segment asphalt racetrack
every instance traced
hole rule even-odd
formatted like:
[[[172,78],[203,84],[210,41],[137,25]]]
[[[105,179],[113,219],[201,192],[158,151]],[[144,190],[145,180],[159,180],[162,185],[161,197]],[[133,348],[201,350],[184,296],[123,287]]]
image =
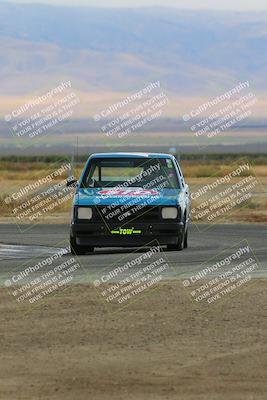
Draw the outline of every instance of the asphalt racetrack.
[[[248,224],[242,225],[237,224],[205,225],[190,225],[189,247],[181,252],[170,252],[163,248],[163,253],[171,267],[163,276],[163,280],[183,279],[193,273],[201,270],[203,264],[210,261],[213,257],[218,260],[234,252],[237,248],[248,245],[257,260],[258,266],[252,273],[254,277],[266,277],[267,265],[267,225]],[[34,265],[52,255],[59,250],[68,246],[69,225],[49,225],[21,226],[20,230],[16,225],[1,224],[0,229],[0,286],[5,287],[5,283],[10,277],[14,271],[18,271]],[[103,249],[96,249],[95,253],[77,257],[82,267],[75,272],[72,283],[91,283],[108,268],[123,265],[145,251],[134,248],[108,248]],[[65,254],[64,261],[72,258],[71,254]],[[49,265],[42,268],[42,273],[49,270]],[[228,266],[220,268],[220,274]],[[226,253],[219,254],[226,249]],[[148,265],[152,259],[147,261]]]

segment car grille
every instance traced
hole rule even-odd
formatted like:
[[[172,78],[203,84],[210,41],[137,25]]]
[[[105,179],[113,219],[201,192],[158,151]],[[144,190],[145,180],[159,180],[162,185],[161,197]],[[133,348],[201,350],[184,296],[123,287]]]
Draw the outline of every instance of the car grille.
[[[138,206],[134,206],[123,208],[120,206],[113,207],[109,209],[105,206],[97,206],[94,211],[94,215],[93,220],[96,222],[106,222],[107,224],[112,223],[126,223],[134,220],[137,222],[159,222],[161,219],[160,207],[156,206],[144,206],[142,207]]]

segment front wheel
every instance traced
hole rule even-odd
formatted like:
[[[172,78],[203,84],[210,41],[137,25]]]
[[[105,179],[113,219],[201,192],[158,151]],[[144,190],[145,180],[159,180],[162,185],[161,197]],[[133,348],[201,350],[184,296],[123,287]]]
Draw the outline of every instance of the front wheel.
[[[77,245],[74,238],[70,238],[70,246],[71,254],[76,255],[85,255],[85,254],[90,252],[90,253],[94,251],[94,247],[92,246],[85,246]]]
[[[178,238],[177,244],[173,245],[174,244],[168,245],[167,246],[167,250],[170,251],[182,251],[184,248],[184,242],[185,236],[184,231]]]
[[[184,236],[184,248],[188,248],[188,227],[187,229]]]
[[[188,248],[188,227],[185,232],[183,229],[183,232],[178,238],[177,244],[173,245],[167,245],[167,250],[170,251],[181,251],[186,248]]]

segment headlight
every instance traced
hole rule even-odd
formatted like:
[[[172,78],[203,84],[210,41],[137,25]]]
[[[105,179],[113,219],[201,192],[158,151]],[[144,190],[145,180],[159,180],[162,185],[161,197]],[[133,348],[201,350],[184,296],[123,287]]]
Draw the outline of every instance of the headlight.
[[[178,215],[178,209],[175,207],[166,207],[162,208],[162,218],[165,219],[176,219]]]
[[[78,207],[77,214],[78,219],[88,219],[88,220],[92,219],[93,211],[92,213],[92,208],[88,207]]]

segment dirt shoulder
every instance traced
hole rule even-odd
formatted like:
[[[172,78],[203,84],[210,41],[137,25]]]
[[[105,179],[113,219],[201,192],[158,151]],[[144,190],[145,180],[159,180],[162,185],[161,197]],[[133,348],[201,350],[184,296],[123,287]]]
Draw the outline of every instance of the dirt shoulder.
[[[206,314],[201,313],[192,305],[180,283],[163,284],[160,290],[154,292],[115,314],[108,314],[92,286],[72,286],[50,298],[48,302],[26,314],[18,310],[5,289],[0,289],[1,325],[0,331],[1,345],[0,368],[0,398],[4,400],[62,399],[69,400],[91,399],[98,400],[203,399],[207,400],[236,399],[240,400],[265,399],[267,388],[267,304],[266,300],[267,282],[259,279],[255,284],[242,291],[234,297],[228,297],[224,304],[210,307]]]

